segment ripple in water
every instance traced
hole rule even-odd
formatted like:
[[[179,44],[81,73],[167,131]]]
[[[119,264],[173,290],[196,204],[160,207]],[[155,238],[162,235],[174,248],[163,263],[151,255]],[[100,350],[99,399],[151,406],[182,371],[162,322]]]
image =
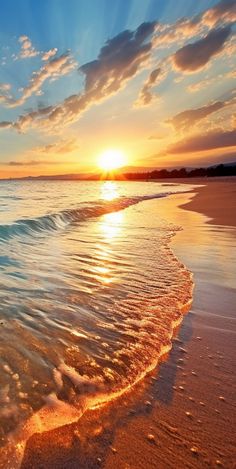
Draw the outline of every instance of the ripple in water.
[[[43,431],[78,419],[87,407],[97,405],[120,394],[144,376],[157,363],[159,356],[170,349],[173,328],[178,325],[191,304],[192,290],[191,274],[174,255],[170,247],[171,236],[179,229],[158,218],[158,198],[165,195],[163,190],[154,196],[148,195],[123,196],[115,200],[108,196],[105,201],[83,201],[79,207],[33,217],[25,217],[1,227],[1,243],[4,248],[4,255],[1,259],[0,326],[0,435],[2,447],[0,455],[5,467],[17,467],[26,439],[36,431]]]

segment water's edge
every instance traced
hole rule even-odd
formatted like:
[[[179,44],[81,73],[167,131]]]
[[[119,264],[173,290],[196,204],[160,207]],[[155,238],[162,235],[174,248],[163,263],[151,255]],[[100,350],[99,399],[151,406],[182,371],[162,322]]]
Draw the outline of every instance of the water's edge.
[[[26,444],[29,438],[35,433],[41,433],[52,430],[67,424],[78,422],[84,413],[89,409],[101,406],[106,402],[113,400],[127,392],[156,367],[160,360],[164,356],[169,352],[172,346],[172,341],[175,330],[182,322],[184,315],[188,313],[191,307],[193,290],[194,286],[191,273],[187,271],[190,278],[190,284],[189,299],[185,304],[179,305],[179,317],[175,320],[173,320],[168,337],[169,341],[168,345],[163,345],[158,355],[146,370],[140,374],[132,384],[121,390],[115,391],[108,394],[99,393],[94,396],[89,396],[76,407],[58,399],[54,393],[47,397],[45,406],[43,407],[19,427],[16,432],[9,437],[8,445],[0,450],[0,469],[18,469],[21,464]],[[171,237],[166,242],[170,245]],[[134,203],[138,203],[136,198]]]

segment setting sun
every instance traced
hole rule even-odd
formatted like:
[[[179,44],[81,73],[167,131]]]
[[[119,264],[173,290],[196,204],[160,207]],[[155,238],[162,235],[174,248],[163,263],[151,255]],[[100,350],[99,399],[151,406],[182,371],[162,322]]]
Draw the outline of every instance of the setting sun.
[[[118,169],[123,166],[127,163],[127,159],[123,151],[116,149],[109,149],[105,151],[99,156],[98,162],[98,166],[104,171],[112,171]]]

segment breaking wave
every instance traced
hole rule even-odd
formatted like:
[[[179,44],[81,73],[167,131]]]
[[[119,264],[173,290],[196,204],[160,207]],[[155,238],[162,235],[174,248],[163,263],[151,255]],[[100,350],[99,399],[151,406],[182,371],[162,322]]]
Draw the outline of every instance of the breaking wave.
[[[0,225],[0,238],[2,240],[11,238],[15,236],[30,235],[42,235],[48,232],[60,230],[73,223],[83,221],[89,218],[98,217],[104,214],[121,210],[145,200],[149,200],[168,196],[170,193],[166,192],[166,193],[147,196],[121,197],[113,201],[104,201],[102,200],[98,203],[88,203],[76,209],[69,209],[63,210],[57,213],[53,213],[30,219],[31,218],[20,219],[11,224]]]

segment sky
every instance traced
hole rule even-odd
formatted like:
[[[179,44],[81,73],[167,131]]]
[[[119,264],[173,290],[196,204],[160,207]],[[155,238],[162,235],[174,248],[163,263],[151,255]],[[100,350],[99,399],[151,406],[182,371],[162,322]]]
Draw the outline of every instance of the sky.
[[[95,172],[101,155],[105,152],[112,157],[115,151],[123,152],[125,166],[133,168],[156,168],[204,166],[224,162],[236,161],[236,118],[235,114],[236,92],[235,87],[236,79],[236,0],[111,0],[10,0],[1,3],[0,34],[0,178],[33,175],[82,173]]]

